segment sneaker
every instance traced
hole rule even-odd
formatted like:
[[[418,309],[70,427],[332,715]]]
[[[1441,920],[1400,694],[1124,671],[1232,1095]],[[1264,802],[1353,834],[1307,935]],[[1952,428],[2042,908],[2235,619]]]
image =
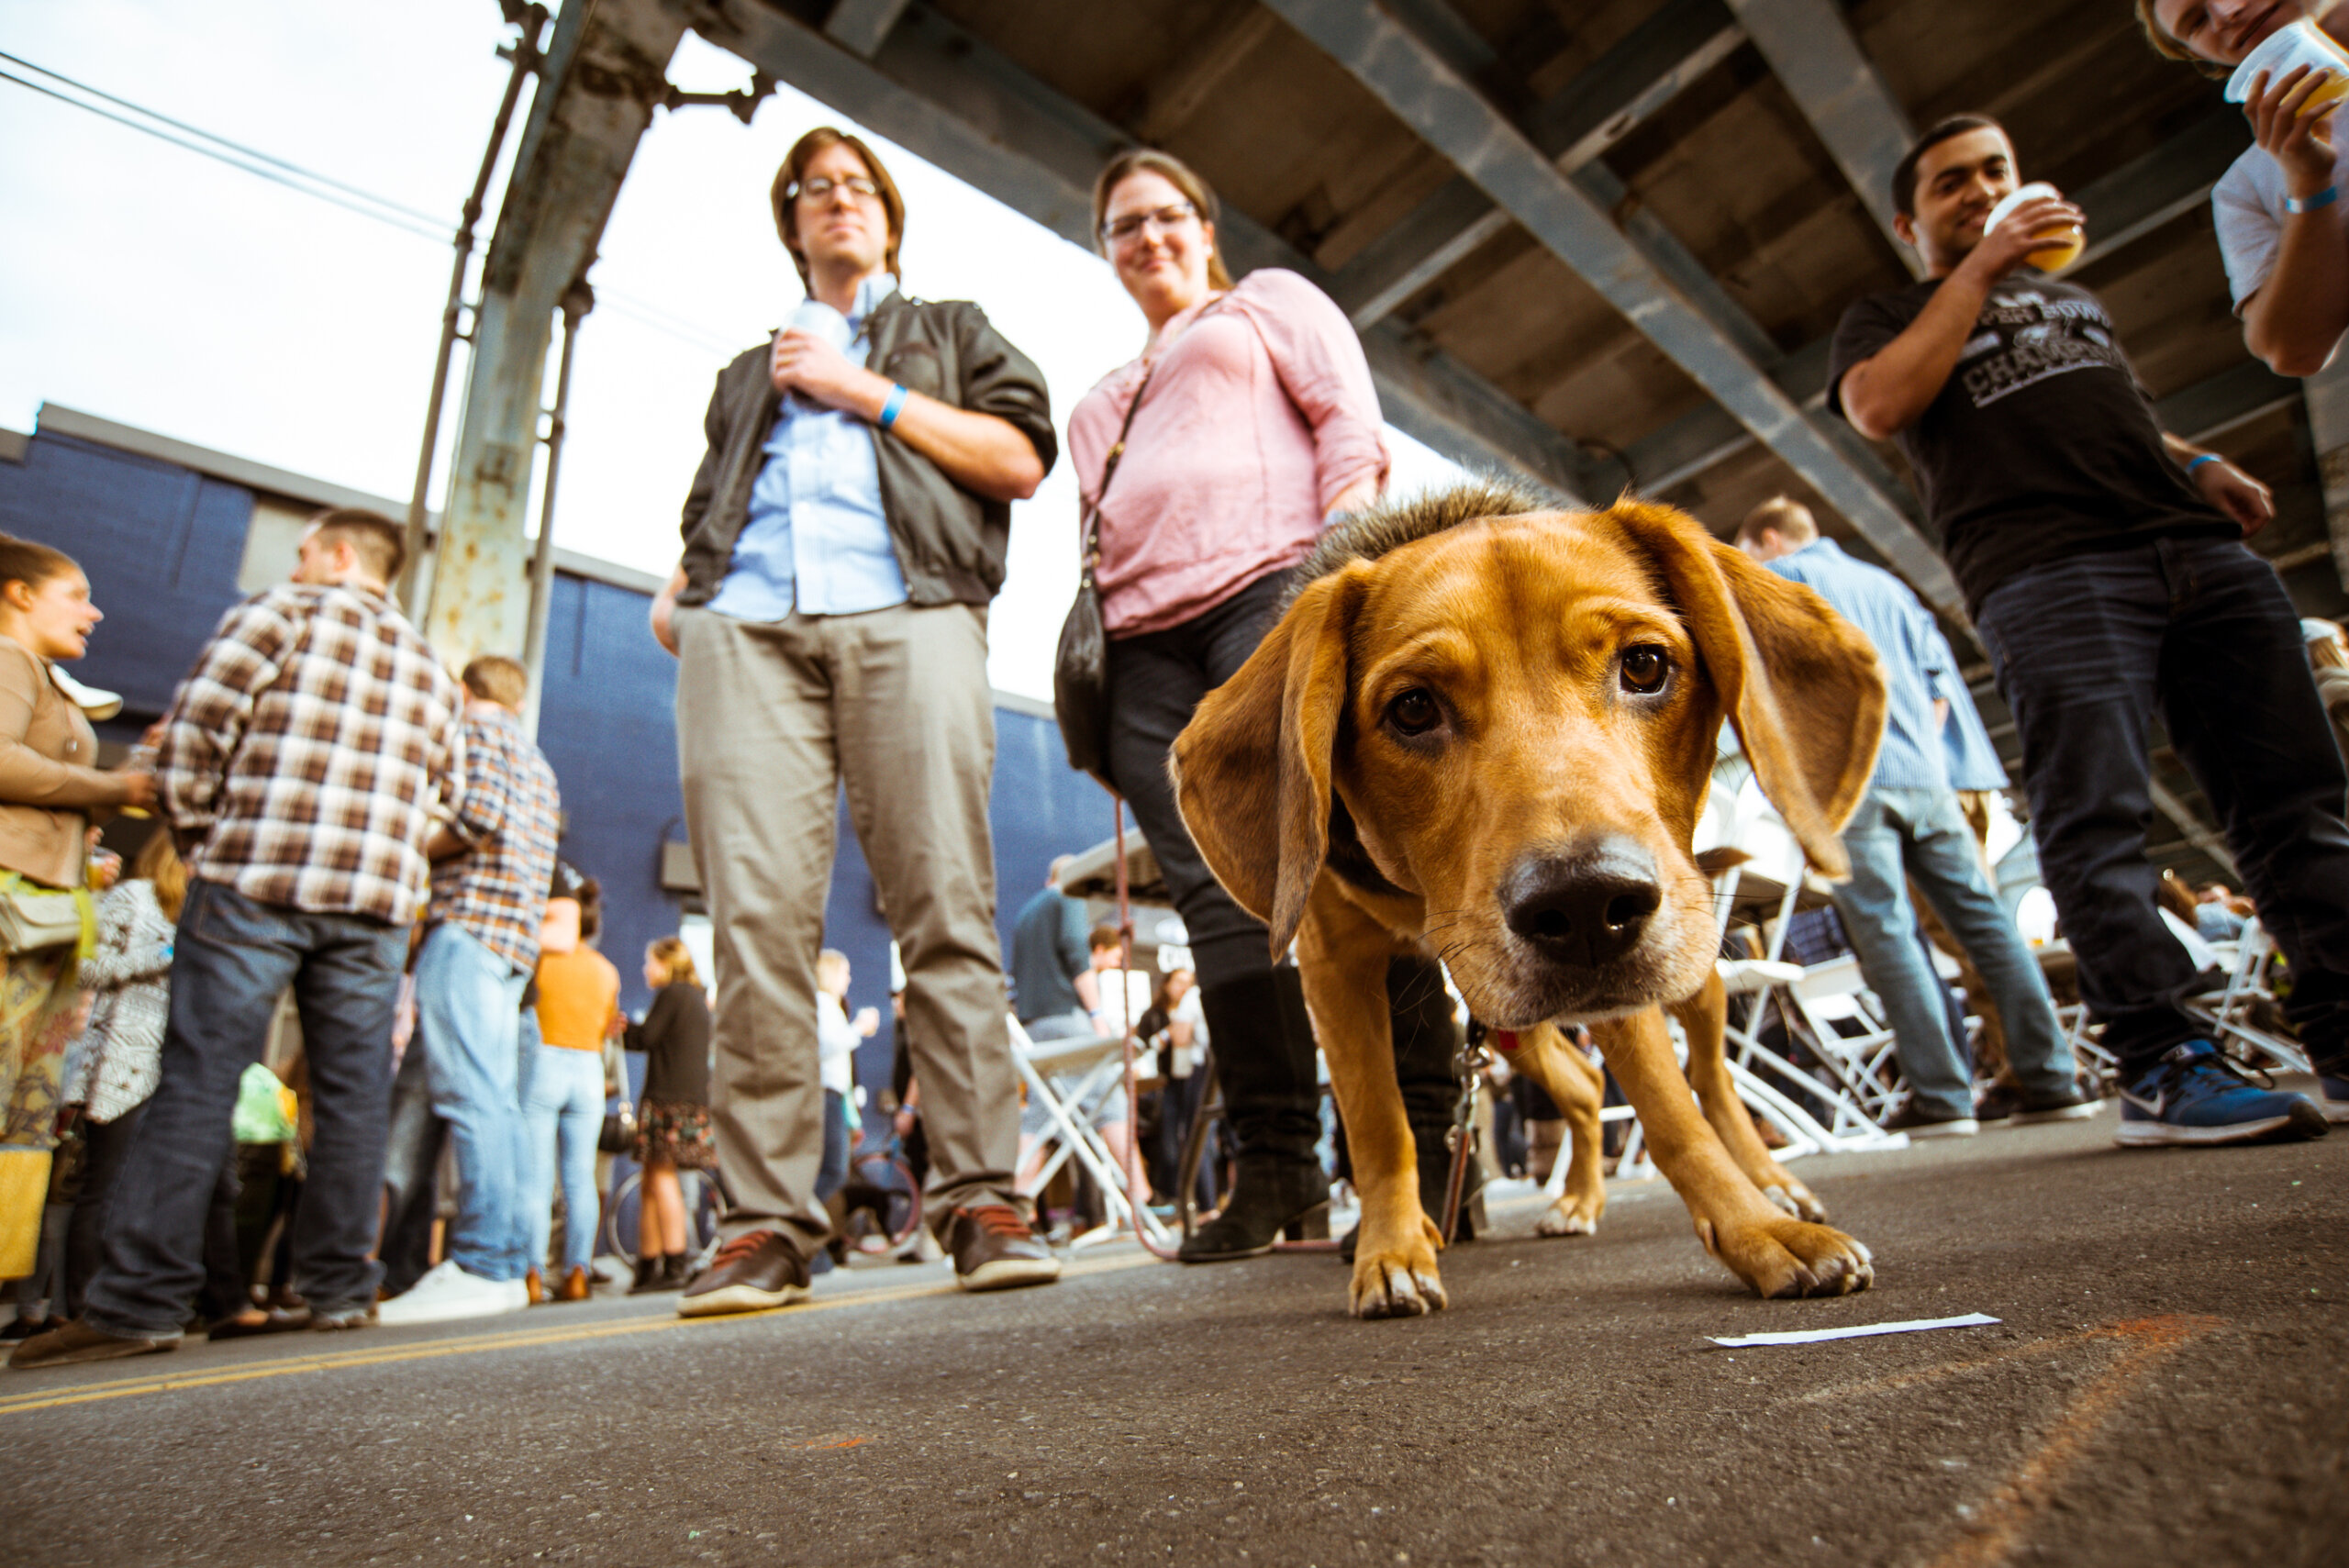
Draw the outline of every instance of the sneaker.
[[[363,1303],[339,1308],[312,1307],[307,1310],[308,1328],[313,1331],[327,1332],[355,1330],[375,1326],[380,1304]]]
[[[2074,1089],[2049,1097],[2018,1096],[2011,1118],[2015,1125],[2032,1125],[2083,1119],[2098,1115],[2104,1106],[2100,1097]]]
[[[2326,1114],[2304,1095],[2264,1089],[2246,1080],[2210,1041],[2194,1039],[2173,1048],[2149,1067],[2136,1071],[2124,1084],[2116,1142],[2124,1147],[2235,1144],[2270,1139],[2285,1140],[2321,1137],[2327,1131]]]
[[[810,1294],[807,1261],[781,1231],[763,1228],[724,1242],[708,1265],[685,1286],[677,1307],[679,1316],[688,1318],[770,1309],[807,1299]]]
[[[1950,1137],[1968,1137],[1976,1135],[1980,1129],[1979,1120],[1974,1116],[1942,1118],[1931,1116],[1911,1098],[1884,1121],[1883,1129],[1887,1132],[1906,1133],[1913,1140]]]
[[[28,1369],[171,1351],[178,1345],[178,1337],[128,1337],[113,1335],[76,1319],[61,1323],[23,1341],[10,1355],[7,1363],[10,1368]]]
[[[378,1306],[375,1318],[382,1326],[395,1327],[500,1315],[523,1310],[529,1304],[524,1280],[494,1281],[473,1275],[450,1259],[433,1268],[408,1291]]]
[[[1012,1288],[1053,1282],[1061,1275],[1062,1264],[1032,1232],[1019,1210],[1007,1203],[965,1206],[953,1210],[944,1247],[953,1259],[957,1284],[963,1290],[974,1292]]]

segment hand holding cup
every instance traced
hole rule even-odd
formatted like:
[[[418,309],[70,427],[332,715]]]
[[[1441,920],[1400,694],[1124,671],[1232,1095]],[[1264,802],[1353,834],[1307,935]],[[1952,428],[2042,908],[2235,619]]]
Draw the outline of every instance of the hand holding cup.
[[[2076,262],[2085,247],[2084,215],[2050,184],[2036,182],[2020,187],[1995,206],[1986,217],[1984,239],[1976,253],[1993,278],[2002,278],[2024,263],[2053,273]]]

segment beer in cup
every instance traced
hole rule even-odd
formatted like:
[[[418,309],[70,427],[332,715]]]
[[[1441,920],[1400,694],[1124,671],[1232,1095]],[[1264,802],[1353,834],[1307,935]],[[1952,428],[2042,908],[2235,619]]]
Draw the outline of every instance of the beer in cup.
[[[2264,71],[2270,87],[2299,65],[2331,72],[2331,79],[2312,92],[2301,112],[2311,113],[2349,97],[2349,54],[2312,20],[2303,17],[2277,29],[2254,49],[2232,72],[2224,90],[2227,102],[2242,104],[2250,99],[2254,79]]]
[[[2030,264],[2044,272],[2054,273],[2073,264],[2082,253],[2085,242],[2083,230],[2077,224],[2062,223],[2044,228],[2035,237],[2049,241],[2044,247],[2031,251],[2026,258]],[[2041,181],[2024,184],[1998,203],[1985,218],[1985,235],[1995,229],[2020,206],[2037,199],[2060,199],[2061,194],[2053,185]]]

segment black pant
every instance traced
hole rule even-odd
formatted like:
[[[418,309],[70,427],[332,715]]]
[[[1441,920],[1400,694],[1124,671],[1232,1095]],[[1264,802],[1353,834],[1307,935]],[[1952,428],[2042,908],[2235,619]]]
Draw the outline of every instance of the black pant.
[[[1208,869],[1179,816],[1166,766],[1171,746],[1207,694],[1234,675],[1271,627],[1287,576],[1276,572],[1255,580],[1216,606],[1179,627],[1112,640],[1108,646],[1110,774],[1156,858],[1185,923],[1210,1030],[1217,1075],[1239,1155],[1265,1154],[1292,1161],[1308,1159],[1320,1133],[1314,1045],[1294,968],[1270,964],[1268,928],[1234,903]],[[1390,973],[1399,1075],[1415,1126],[1448,1117],[1451,1079],[1449,1004],[1433,963],[1411,959]],[[1431,1008],[1444,1014],[1444,1039],[1414,1021]],[[1397,974],[1414,977],[1398,991]]]
[[[1982,604],[1976,624],[2022,740],[2026,785],[2042,871],[2076,959],[2082,997],[2106,1027],[2105,1045],[2132,1068],[2207,1030],[2180,1006],[2196,987],[2195,966],[2155,912],[2156,871],[2143,852],[2151,815],[2147,728],[2156,713],[2217,815],[2249,895],[2293,970],[2292,1018],[2319,1061],[2340,1057],[2349,1041],[2349,826],[2343,818],[2348,780],[2304,654],[2297,615],[2272,568],[2233,539],[2175,539],[2044,564],[2000,584]]]
[[[143,1102],[110,1122],[83,1121],[87,1155],[82,1186],[74,1200],[69,1223],[65,1272],[66,1316],[80,1317],[85,1289],[102,1260],[104,1229],[111,1195],[147,1106]],[[234,1159],[223,1162],[206,1217],[203,1247],[205,1276],[195,1301],[197,1312],[208,1323],[244,1311],[250,1303],[239,1261],[235,1220],[238,1184]]]

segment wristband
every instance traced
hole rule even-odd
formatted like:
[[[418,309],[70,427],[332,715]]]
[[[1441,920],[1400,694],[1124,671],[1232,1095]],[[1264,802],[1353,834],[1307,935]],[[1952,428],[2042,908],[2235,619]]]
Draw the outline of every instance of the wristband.
[[[2186,465],[2185,472],[2190,475],[2204,464],[2224,461],[2219,454],[2207,452],[2199,455],[2188,462]]]
[[[891,428],[898,417],[909,395],[907,388],[901,384],[894,384],[881,410],[877,421],[878,428],[885,430]]]
[[[2338,200],[2340,194],[2338,184],[2330,185],[2308,198],[2287,197],[2284,205],[2288,214],[2301,215],[2332,205]]]

